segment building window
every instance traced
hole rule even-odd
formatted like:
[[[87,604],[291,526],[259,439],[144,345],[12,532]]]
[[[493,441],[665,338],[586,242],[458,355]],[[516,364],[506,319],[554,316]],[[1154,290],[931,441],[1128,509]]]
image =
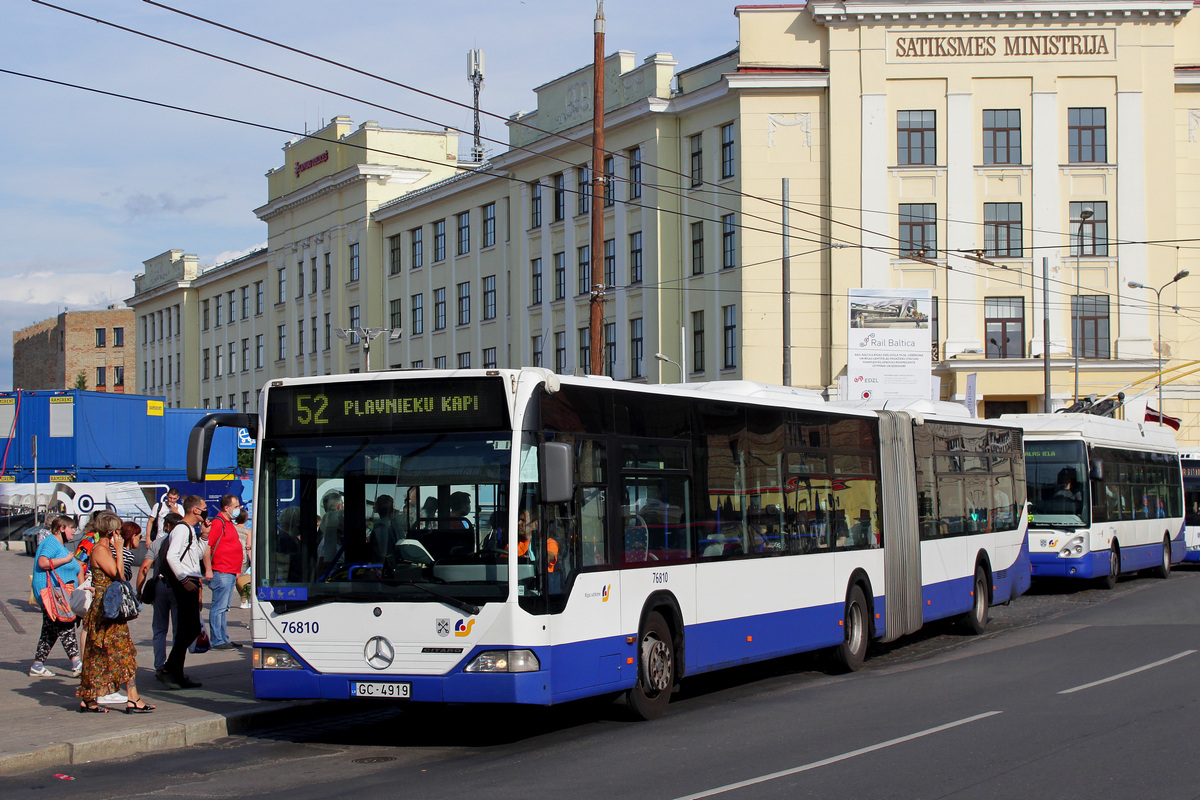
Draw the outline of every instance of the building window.
[[[723,314],[723,368],[728,369],[737,367],[737,344],[736,305],[729,305],[722,308]]]
[[[605,207],[612,207],[615,203],[615,169],[613,156],[606,156],[604,159],[604,182],[603,186],[604,204]]]
[[[249,412],[250,394],[247,390],[242,393],[242,412]]]
[[[704,225],[702,221],[699,221],[691,223],[691,251],[692,275],[698,275],[703,274],[704,270]]]
[[[984,165],[1009,164],[1021,164],[1021,142],[1020,109],[1008,109],[1006,110],[983,110],[983,161]]]
[[[244,372],[249,371],[250,367],[250,341],[248,337],[241,340],[241,370]]]
[[[578,295],[588,294],[590,283],[590,245],[577,248],[577,255]]]
[[[1109,297],[1105,295],[1072,296],[1072,331],[1073,353],[1081,358],[1100,359],[1110,359],[1110,342]]]
[[[1020,297],[986,297],[985,308],[986,357],[990,359],[999,358],[1024,358],[1024,322],[1023,307],[1024,299]]]
[[[281,361],[285,359],[287,350],[286,339],[286,324],[277,326],[277,361]]]
[[[553,201],[554,205],[553,222],[562,221],[565,217],[565,177],[563,173],[558,173],[553,176]]]
[[[231,376],[235,374],[236,370],[236,351],[234,342],[229,342],[227,347],[228,359],[227,365],[228,367],[226,374]],[[170,374],[169,363],[169,356],[168,359],[168,378]]]
[[[96,377],[95,384],[97,388],[104,387],[106,386],[106,369],[104,366],[96,367]]]
[[[227,293],[228,320],[231,325],[236,319],[236,292],[232,290]],[[170,337],[170,312],[168,309],[167,314],[167,333]]]
[[[1108,256],[1107,227],[1107,202],[1071,202],[1069,209],[1071,232],[1071,255],[1077,257],[1082,256]],[[1084,210],[1092,211],[1092,215],[1086,220],[1080,218]]]
[[[423,363],[423,359],[420,359],[412,361],[411,366],[412,369],[424,369]]]
[[[457,354],[457,365],[458,369],[470,369],[471,363],[470,352],[462,352]]]
[[[96,348],[106,348],[107,329],[103,328],[95,328],[95,334]]]
[[[360,277],[360,245],[357,243],[349,245],[349,253],[350,269],[349,282],[353,283],[358,281]]]
[[[433,360],[434,367],[432,368],[442,370],[446,369],[446,356],[436,356]]]
[[[114,386],[124,386],[124,366],[113,366],[114,374]]]
[[[316,354],[318,347],[318,336],[317,317],[310,317],[310,328],[312,345],[311,350],[313,354]]]
[[[255,369],[262,369],[265,364],[265,351],[264,334],[257,334],[255,337]]]
[[[539,228],[542,224],[542,185],[539,180],[530,184],[530,228]]]
[[[935,123],[936,113],[931,109],[921,111],[898,111],[897,124],[898,165],[936,165],[936,130]]]
[[[702,134],[696,134],[689,137],[690,147],[690,170],[691,186],[696,187],[703,184],[703,165]]]
[[[113,327],[113,344],[114,348],[123,348],[124,344],[124,327]]]
[[[457,284],[457,325],[461,326],[470,324],[470,308],[471,304],[470,287],[470,282],[465,282]]]
[[[591,373],[590,334],[590,327],[583,327],[578,329],[577,333],[578,341],[578,361],[580,372],[586,375]]]
[[[485,320],[492,320],[496,318],[496,278],[493,274],[492,276],[486,276],[482,279],[483,291],[483,313],[482,318]]]
[[[394,275],[401,273],[401,267],[402,237],[398,234],[388,237],[389,249],[389,274]],[[315,264],[314,262],[313,277],[313,291],[316,291],[316,277]]]
[[[530,341],[531,365],[535,367],[539,367],[543,366],[542,350],[544,345],[544,339],[542,335],[533,335]]]
[[[469,212],[464,212],[456,215],[457,229],[457,249],[456,254],[460,256],[470,252],[470,216]]]
[[[264,312],[265,302],[265,298],[264,281],[258,281],[254,283],[255,291],[255,314],[260,315]]]
[[[642,197],[642,156],[640,147],[636,147],[628,150],[629,170],[629,199],[636,199]]]
[[[410,255],[411,269],[417,269],[423,266],[423,228],[417,228],[410,231]]]
[[[435,263],[444,261],[446,253],[445,249],[446,243],[446,223],[444,219],[433,223],[434,235],[434,248],[433,259]]]
[[[735,173],[735,148],[734,127],[733,122],[720,127],[721,145],[721,178],[725,179],[733,177]]]
[[[729,269],[736,266],[736,228],[733,214],[723,215],[721,219],[722,229],[722,269]]]
[[[348,312],[349,320],[349,326],[351,329],[360,327],[361,322],[360,305],[349,306]],[[357,344],[361,341],[357,333],[350,332],[350,344]]]
[[[220,327],[223,323],[223,306],[221,294],[217,294],[212,299],[214,311],[214,327]]]
[[[331,253],[324,253],[324,274],[323,289],[327,290],[331,289],[332,281],[332,272]]]
[[[614,375],[614,366],[616,362],[616,329],[617,327],[615,323],[604,323],[604,355],[603,374],[613,378]]]
[[[1106,108],[1068,108],[1068,163],[1107,163]]]
[[[482,227],[482,242],[481,246],[485,248],[494,246],[495,242],[496,218],[496,208],[494,202],[483,206]]]
[[[397,331],[401,330],[402,311],[402,300],[398,299],[393,299],[389,301],[389,326],[393,331]]]
[[[542,258],[536,258],[531,260],[531,286],[530,305],[539,305],[542,301]]]
[[[639,378],[644,376],[644,321],[640,318],[630,320],[630,378]]]
[[[215,348],[215,366],[214,375],[219,378],[225,373],[224,369],[223,346],[218,344]]]
[[[554,335],[555,357],[555,364],[554,369],[557,374],[565,374],[566,370],[566,355],[567,351],[566,344],[566,332],[556,332]]]
[[[323,319],[324,339],[324,350],[328,352],[331,348],[331,334],[332,330],[331,321],[331,314],[326,312]]]
[[[434,328],[435,331],[444,329],[446,322],[446,300],[445,287],[434,290],[435,311]]]
[[[629,278],[630,285],[640,284],[644,281],[643,233],[639,231],[629,235],[629,267],[630,271]]]
[[[210,326],[210,301],[206,299],[201,301],[201,331],[208,330]],[[154,341],[155,316],[151,313],[150,318],[151,327],[150,340]],[[284,272],[280,270],[281,275]]]
[[[419,335],[423,333],[423,294],[414,294],[411,299],[411,305],[410,322],[412,335]]]
[[[484,348],[482,352],[483,362],[482,367],[485,369],[495,369],[497,366],[496,356],[497,352],[497,348],[493,347]]]
[[[616,282],[615,243],[615,239],[608,239],[603,242],[604,251],[603,264],[604,282],[606,286],[615,286]]]
[[[566,279],[565,274],[566,270],[565,265],[565,252],[561,252],[553,254],[554,264],[554,300],[560,300],[566,297],[565,291]]]
[[[917,255],[927,258],[934,258],[937,254],[937,233],[936,204],[899,204],[899,235],[900,241],[899,254],[902,258]]]
[[[247,319],[250,317],[250,289],[249,285],[240,287],[241,297],[241,319]]]
[[[693,311],[692,316],[692,372],[701,373],[705,372],[705,350],[704,311]]]
[[[1018,203],[984,203],[984,241],[985,255],[989,257],[1008,257],[1015,258],[1023,256],[1022,231],[1022,205]]]
[[[287,280],[287,271],[285,267],[280,267],[277,271],[277,303],[282,303],[286,301],[287,293],[287,288],[286,284]]]
[[[577,189],[577,214],[581,215],[589,213],[592,188],[590,184],[590,171],[586,166],[576,167]]]

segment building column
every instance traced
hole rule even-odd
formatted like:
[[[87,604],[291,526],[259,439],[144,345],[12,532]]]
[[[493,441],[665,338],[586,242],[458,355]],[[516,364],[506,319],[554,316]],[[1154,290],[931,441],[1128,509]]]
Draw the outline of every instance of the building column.
[[[1060,193],[1059,162],[1060,140],[1058,116],[1058,93],[1053,91],[1034,91],[1032,95],[1032,119],[1028,122],[1032,144],[1032,217],[1031,222],[1033,251],[1036,263],[1032,274],[1041,279],[1042,257],[1048,256],[1050,292],[1050,351],[1052,355],[1069,353],[1066,344],[1063,307],[1068,318],[1072,292],[1061,268],[1064,253],[1059,250],[1063,242],[1059,221],[1067,216]],[[1034,292],[1033,316],[1029,318],[1035,332],[1030,351],[1032,356],[1045,353],[1042,332],[1043,315],[1041,285],[1038,279],[1038,290]]]
[[[972,120],[972,93],[947,94],[947,154],[946,203],[940,207],[940,214],[947,218],[945,240],[947,250],[973,247],[976,240],[975,225],[970,221],[979,218],[974,186],[973,145],[975,138]],[[981,351],[979,332],[981,328],[980,299],[974,262],[959,259],[946,273],[947,299],[947,326],[944,359],[962,353],[976,353]],[[939,255],[948,263],[949,251]]]
[[[889,287],[891,283],[891,252],[895,251],[896,243],[888,234],[895,229],[888,205],[888,128],[886,94],[864,94],[862,98],[860,191],[862,210],[862,261],[860,287]]]
[[[1109,239],[1115,242],[1113,219],[1119,223],[1120,241],[1142,242],[1147,241],[1145,151],[1143,128],[1143,94],[1137,91],[1118,91],[1116,101],[1116,164],[1120,165],[1116,185],[1116,214],[1110,214]],[[1147,245],[1113,245],[1118,257],[1118,295],[1119,313],[1114,355],[1118,358],[1152,358],[1156,356],[1152,339],[1151,318],[1155,313],[1156,298],[1151,291],[1128,289],[1128,281],[1159,285],[1161,276],[1150,280],[1147,259]]]

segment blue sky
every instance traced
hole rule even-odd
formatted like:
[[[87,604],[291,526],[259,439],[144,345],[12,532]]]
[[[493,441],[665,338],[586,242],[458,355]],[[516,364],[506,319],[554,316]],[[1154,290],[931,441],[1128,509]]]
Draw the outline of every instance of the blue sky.
[[[201,264],[220,263],[266,243],[266,227],[251,211],[266,202],[266,172],[280,164],[286,135],[0,74],[0,102],[5,110],[0,140],[5,166],[0,172],[0,271],[5,289],[0,295],[0,390],[11,387],[12,332],[63,311],[101,308],[129,297],[143,261],[172,248],[198,254]],[[485,51],[486,78],[480,105],[503,116],[536,107],[534,87],[588,64],[592,55],[594,0],[442,0],[436,4],[394,0],[365,0],[343,5],[307,0],[166,0],[167,5],[468,104],[472,91],[465,74],[468,49]],[[426,127],[401,116],[267,77],[26,0],[8,0],[0,36],[0,68],[301,132],[343,113],[356,124],[372,118],[387,127]],[[471,112],[208,26],[137,0],[47,0],[59,6],[470,131]],[[631,50],[639,60],[655,52],[672,52],[684,69],[736,47],[735,3],[724,0],[606,0],[606,51]],[[505,140],[508,132],[499,120],[483,118],[483,135]]]

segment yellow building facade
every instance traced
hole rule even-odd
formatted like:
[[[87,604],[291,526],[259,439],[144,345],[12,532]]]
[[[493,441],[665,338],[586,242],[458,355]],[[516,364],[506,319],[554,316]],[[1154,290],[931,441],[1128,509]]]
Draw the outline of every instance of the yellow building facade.
[[[568,373],[588,371],[588,307],[594,291],[604,294],[604,370],[618,380],[658,382],[741,379],[793,384],[840,396],[847,363],[848,293],[857,287],[929,290],[934,297],[932,370],[941,399],[964,400],[968,375],[976,375],[982,415],[1041,408],[1044,354],[1049,349],[1053,409],[1080,396],[1143,392],[1156,370],[1199,358],[1200,234],[1200,13],[1189,0],[900,2],[811,0],[806,4],[736,7],[739,48],[681,72],[668,52],[642,58],[621,50],[606,58],[606,142],[603,252],[590,251],[591,66],[536,87],[537,109],[509,120],[510,149],[479,165],[459,162],[453,133],[393,132],[339,118],[326,130],[286,146],[286,164],[269,173],[270,201],[255,213],[269,224],[269,244],[255,280],[228,269],[197,297],[196,351],[234,346],[239,355],[234,401],[270,377],[364,370],[364,343],[330,338],[331,329],[364,326],[401,332],[374,340],[371,369],[542,366]],[[267,357],[242,375],[242,335],[222,341],[200,326],[200,303],[262,280],[268,298],[252,335],[265,335]],[[1164,386],[1165,412],[1183,419],[1182,441],[1199,438],[1200,384],[1193,376]],[[357,137],[374,148],[368,156],[328,143]],[[232,392],[212,379],[201,399],[229,401]],[[604,260],[604,285],[590,284],[591,259]]]

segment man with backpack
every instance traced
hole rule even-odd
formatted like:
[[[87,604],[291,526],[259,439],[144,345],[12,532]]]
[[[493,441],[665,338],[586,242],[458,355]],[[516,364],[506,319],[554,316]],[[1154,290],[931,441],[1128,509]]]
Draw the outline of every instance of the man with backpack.
[[[174,513],[182,516],[184,512],[179,505],[179,489],[170,486],[167,492],[152,510],[147,542],[152,542],[165,530],[164,519],[168,513]]]
[[[211,528],[206,520],[207,508],[205,501],[200,496],[190,495],[183,499],[182,505],[185,513],[181,521],[168,532],[166,563],[167,568],[163,572],[167,587],[174,592],[178,610],[177,624],[173,645],[166,661],[161,681],[168,689],[199,688],[202,684],[187,677],[183,671],[188,648],[201,632],[200,603],[201,577],[211,580],[213,571],[207,565],[205,540]]]
[[[240,536],[233,520],[239,513],[242,504],[236,495],[227,494],[220,499],[220,511],[212,522],[208,537],[211,555],[212,575],[210,579],[211,596],[209,617],[211,650],[228,650],[243,647],[240,643],[232,642],[227,631],[227,612],[235,591],[237,577],[241,572],[244,557]]]

